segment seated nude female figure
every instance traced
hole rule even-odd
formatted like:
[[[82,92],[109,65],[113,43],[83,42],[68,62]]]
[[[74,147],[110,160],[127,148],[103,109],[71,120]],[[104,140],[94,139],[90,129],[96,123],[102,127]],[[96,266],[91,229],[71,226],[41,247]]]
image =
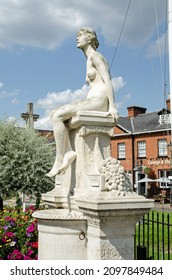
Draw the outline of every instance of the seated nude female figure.
[[[79,111],[102,111],[107,112],[107,115],[111,115],[114,119],[115,122],[118,118],[118,114],[114,100],[113,90],[111,80],[108,64],[104,57],[98,52],[96,50],[99,44],[96,34],[91,28],[81,28],[77,35],[77,47],[81,49],[85,55],[87,59],[86,66],[86,82],[88,82],[90,86],[90,89],[87,95],[87,98],[83,100],[79,100],[63,106],[59,108],[54,109],[50,112],[50,116],[53,126],[54,134],[56,145],[56,156],[54,164],[47,176],[52,177],[65,171],[70,165],[76,157],[76,153],[72,150],[69,138],[68,129],[63,122],[69,119]]]

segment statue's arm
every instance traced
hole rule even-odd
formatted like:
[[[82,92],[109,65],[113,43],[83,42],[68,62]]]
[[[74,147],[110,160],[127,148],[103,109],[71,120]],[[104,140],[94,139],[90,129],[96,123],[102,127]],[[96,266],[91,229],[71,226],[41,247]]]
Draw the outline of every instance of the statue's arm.
[[[113,118],[116,119],[119,117],[116,106],[114,98],[114,94],[112,85],[110,73],[109,68],[107,62],[106,62],[104,57],[100,54],[99,53],[95,53],[95,54],[92,58],[92,62],[93,64],[96,68],[99,73],[99,74],[105,85],[106,91],[109,101],[109,108],[107,116],[108,115],[112,115]]]

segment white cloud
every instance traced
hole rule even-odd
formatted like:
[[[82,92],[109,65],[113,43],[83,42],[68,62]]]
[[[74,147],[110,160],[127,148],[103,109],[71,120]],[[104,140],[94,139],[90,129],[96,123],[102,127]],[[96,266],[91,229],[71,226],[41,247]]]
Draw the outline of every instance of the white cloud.
[[[114,91],[115,92],[119,91],[120,89],[124,87],[126,83],[121,76],[119,77],[115,77],[112,79],[112,83]]]
[[[0,87],[1,89],[4,85],[3,82],[0,82]]]
[[[54,49],[60,46],[64,40],[75,35],[79,28],[85,26],[90,26],[101,32],[104,37],[107,44],[112,45],[117,43],[129,1],[110,0],[106,1],[102,0],[89,0],[85,1],[71,0],[66,1],[60,0],[0,0],[0,48],[8,48],[14,45],[18,45],[35,47],[39,47],[47,49]],[[126,22],[121,39],[122,41],[130,46],[135,47],[142,45],[150,39],[155,30],[155,19],[152,15],[155,10],[154,6],[155,2],[154,0],[143,0],[145,1],[133,0],[131,4]],[[164,17],[165,13],[164,14],[165,1],[160,0],[156,0],[157,12],[159,22],[161,22]]]
[[[4,91],[0,91],[0,99],[3,99],[9,97],[14,97],[19,96],[20,92],[19,94],[19,90],[15,90],[11,92]]]
[[[44,116],[41,118],[37,120],[38,121],[34,123],[34,128],[37,129],[46,129],[51,130],[53,129],[52,126],[48,113],[48,111],[46,111],[45,116]]]

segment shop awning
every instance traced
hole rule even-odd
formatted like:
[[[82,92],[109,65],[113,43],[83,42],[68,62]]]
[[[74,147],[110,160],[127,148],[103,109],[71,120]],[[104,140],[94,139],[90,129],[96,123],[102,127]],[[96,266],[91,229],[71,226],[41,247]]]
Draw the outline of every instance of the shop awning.
[[[137,181],[137,183],[151,182],[152,182],[156,181],[154,180],[146,177],[142,179]]]

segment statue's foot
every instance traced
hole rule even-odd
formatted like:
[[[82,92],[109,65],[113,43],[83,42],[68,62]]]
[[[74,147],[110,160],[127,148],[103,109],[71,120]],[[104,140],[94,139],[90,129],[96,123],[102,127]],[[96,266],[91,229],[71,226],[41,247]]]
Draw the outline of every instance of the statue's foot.
[[[66,170],[71,164],[75,159],[76,157],[76,152],[72,151],[68,151],[70,152],[67,152],[64,156],[63,162],[61,166],[59,168],[59,164],[55,163],[49,173],[46,174],[46,176],[51,177],[49,178],[56,176],[58,174],[60,174],[66,171]]]
[[[59,166],[61,166],[61,163],[60,163],[56,161],[55,162],[53,166],[50,171],[50,172],[47,173],[46,176],[51,177],[49,178],[56,176],[59,172]]]
[[[49,178],[53,177],[59,173],[59,168],[57,167],[53,167],[50,171],[50,172],[45,175],[49,177],[51,177]]]
[[[61,166],[59,167],[58,174],[61,173],[65,172],[67,169],[75,159],[76,157],[76,152],[72,151],[68,151],[70,152],[67,152],[64,156],[63,162]]]

